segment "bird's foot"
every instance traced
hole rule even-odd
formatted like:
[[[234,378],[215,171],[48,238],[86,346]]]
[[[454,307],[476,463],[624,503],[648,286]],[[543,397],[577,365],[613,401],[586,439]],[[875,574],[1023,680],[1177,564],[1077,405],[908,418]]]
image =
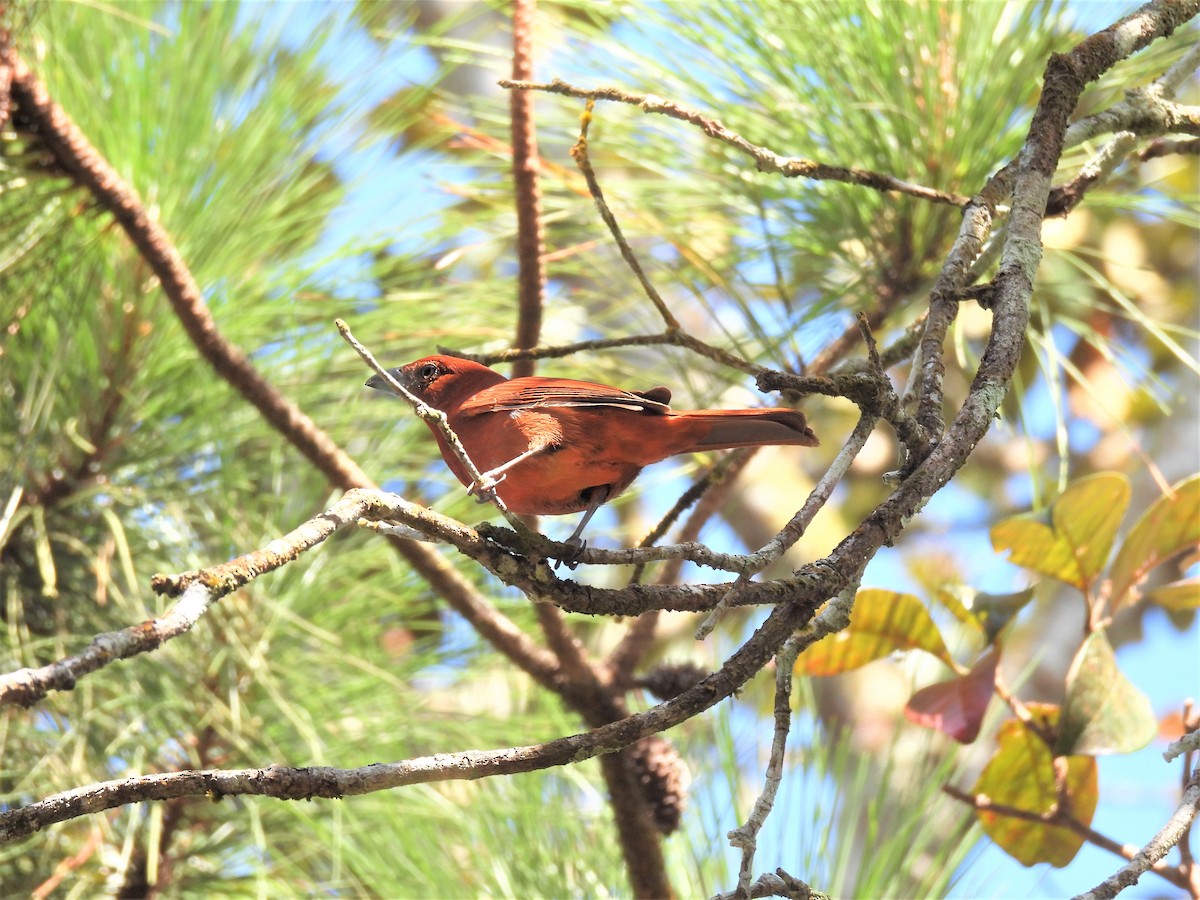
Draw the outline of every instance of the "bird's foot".
[[[555,559],[554,568],[557,569],[560,565],[564,565],[572,571],[578,567],[580,563],[579,558],[587,547],[587,542],[575,534],[563,541],[561,545],[567,550]]]
[[[496,488],[508,475],[502,473],[498,477],[494,477],[487,473],[482,473],[479,479],[467,488],[468,495],[475,496],[477,503],[482,504],[493,502],[497,496]]]

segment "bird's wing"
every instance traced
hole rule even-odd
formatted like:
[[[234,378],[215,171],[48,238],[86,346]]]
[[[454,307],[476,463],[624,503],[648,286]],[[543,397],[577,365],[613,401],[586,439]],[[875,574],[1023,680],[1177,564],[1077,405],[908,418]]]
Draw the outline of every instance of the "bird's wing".
[[[492,412],[554,407],[612,407],[659,415],[669,412],[670,391],[664,387],[657,387],[644,392],[630,392],[601,384],[557,378],[525,377],[495,385],[478,392],[462,404],[459,411],[468,415],[476,415]]]

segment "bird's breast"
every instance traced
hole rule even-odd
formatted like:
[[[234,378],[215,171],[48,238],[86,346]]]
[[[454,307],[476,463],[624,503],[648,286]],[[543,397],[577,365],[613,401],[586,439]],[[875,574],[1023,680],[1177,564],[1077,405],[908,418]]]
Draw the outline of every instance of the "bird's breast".
[[[520,514],[561,515],[582,511],[590,506],[590,489],[604,485],[610,498],[627,488],[643,467],[645,432],[640,432],[631,420],[647,419],[638,413],[609,410],[603,414],[596,410],[554,407],[490,413],[449,421],[476,466],[482,473],[503,465],[532,449],[541,451],[510,469],[496,491],[509,509]],[[447,464],[463,484],[470,484],[470,477],[439,437]]]

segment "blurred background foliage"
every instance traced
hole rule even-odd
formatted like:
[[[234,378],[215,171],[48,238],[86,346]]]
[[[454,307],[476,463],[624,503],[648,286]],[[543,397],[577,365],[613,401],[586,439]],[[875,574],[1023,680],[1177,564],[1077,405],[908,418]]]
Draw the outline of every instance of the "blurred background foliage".
[[[479,352],[504,348],[515,330],[515,266],[507,98],[494,84],[510,67],[507,16],[487,3],[237,4],[60,2],[5,6],[15,45],[66,111],[165,224],[202,288],[219,328],[378,481],[471,522],[484,516],[442,467],[420,422],[361,390],[365,372],[330,324],[339,315],[390,365],[445,347]],[[46,663],[165,608],[148,577],[214,563],[261,545],[327,506],[332,490],[194,351],[138,253],[16,117],[0,140],[0,511],[12,504],[0,540],[4,670]],[[582,727],[450,613],[418,632],[438,600],[380,539],[351,533],[223,601],[188,635],[149,655],[115,665],[29,710],[0,712],[0,802],[11,806],[94,781],[183,768],[324,764],[350,767],[434,752],[538,742]],[[1056,3],[758,3],[540,5],[536,38],[538,77],[620,86],[689,104],[767,148],[970,194],[1020,147],[1046,58],[1112,18]],[[1046,502],[1072,477],[1107,468],[1126,472],[1143,501],[1196,468],[1197,171],[1193,161],[1170,157],[1125,166],[1066,219],[1051,221],[1020,380],[993,432],[955,483],[868,576],[934,589],[1013,576],[970,550],[994,519]],[[145,805],[74,820],[0,851],[5,895],[123,893],[577,896],[622,895],[623,871],[595,763],[506,780],[422,786],[330,804],[233,799]],[[686,330],[772,368],[810,366],[864,309],[886,344],[917,317],[960,219],[956,210],[841,184],[780,179],[679,122],[602,102],[591,135],[591,159],[622,226]],[[898,718],[921,669],[887,660],[842,679],[802,684],[790,775],[759,857],[839,896],[995,893],[969,867],[977,833],[937,787],[973,761]],[[610,240],[567,153],[583,103],[546,96],[538,101],[549,278],[543,345],[662,330]],[[671,877],[683,897],[729,888],[736,871],[724,842],[757,791],[770,730],[771,679],[757,679],[737,701],[671,732],[694,781],[681,833],[666,842]],[[757,546],[785,521],[855,421],[849,403],[817,401],[805,406],[825,444],[812,454],[762,453],[702,539],[725,550]],[[640,387],[669,383],[680,406],[758,403],[745,378],[678,349],[630,348],[545,362],[540,371]],[[886,493],[879,476],[896,463],[891,437],[881,432],[790,558],[791,566],[827,553]],[[647,531],[703,460],[662,465],[597,519],[601,544],[628,545]],[[1070,654],[1039,639],[1069,614],[1047,592],[1016,626],[1017,668],[1031,697],[1059,689]],[[761,618],[732,614],[705,646],[691,642],[692,617],[665,616],[653,656],[717,666]],[[1161,41],[1087,91],[1085,113],[1162,74],[1188,42]],[[987,333],[988,315],[965,304],[947,350],[949,403],[962,399]],[[523,598],[463,566],[510,618],[537,630]],[[592,649],[610,648],[625,626],[587,620],[573,624]],[[1143,608],[1119,618],[1114,641],[1140,637]],[[1096,150],[1084,145],[1066,154],[1063,181]],[[1187,611],[1172,615],[1174,628],[1195,627]]]

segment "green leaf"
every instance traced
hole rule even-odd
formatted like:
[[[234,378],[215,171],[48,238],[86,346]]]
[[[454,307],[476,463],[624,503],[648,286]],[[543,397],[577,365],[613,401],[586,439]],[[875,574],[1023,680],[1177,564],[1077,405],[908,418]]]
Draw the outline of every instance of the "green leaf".
[[[1060,800],[1055,778],[1054,757],[1042,736],[1019,720],[1013,719],[1003,723],[998,738],[998,749],[985,767],[973,789],[975,795],[984,795],[993,803],[1040,815],[1050,813]],[[1083,836],[1064,826],[1034,822],[981,808],[977,816],[985,832],[1005,851],[1027,867],[1043,862],[1059,867],[1068,865],[1084,842]],[[1066,759],[1067,796],[1072,818],[1086,825],[1090,824],[1098,801],[1097,763],[1093,758],[1075,756]],[[1031,704],[1029,709],[1051,726],[1058,713],[1054,707]]]
[[[966,675],[930,685],[916,692],[907,703],[904,711],[907,718],[914,723],[943,732],[960,743],[969,744],[978,736],[988,704],[994,692],[995,676],[1000,654],[992,647]]]
[[[849,627],[818,642],[803,653],[797,662],[795,670],[800,675],[831,675],[857,668],[896,651],[924,650],[951,666],[950,655],[938,630],[921,601],[914,595],[880,589],[864,589],[857,593]]]
[[[1050,525],[1045,524],[1043,514],[1025,514],[999,522],[991,530],[992,543],[997,552],[1010,551],[1010,560],[1016,564],[1088,591],[1103,570],[1130,497],[1128,479],[1117,473],[1102,473],[1077,480],[1068,486],[1050,508]]]
[[[1093,755],[1131,752],[1144,746],[1154,738],[1157,730],[1156,720],[1147,697],[1127,680],[1117,664],[1114,652],[1104,631],[1097,631],[1088,637],[1074,659],[1067,677],[1067,690],[1057,748],[1061,754]]]
[[[1156,500],[1135,525],[1118,551],[1111,573],[1112,590],[1111,594],[1114,611],[1135,602],[1136,595],[1131,596],[1130,591],[1157,565],[1189,547],[1200,544],[1200,474],[1173,485],[1171,493]]]
[[[981,623],[989,643],[993,643],[1002,631],[1033,598],[1034,588],[1028,588],[1021,591],[1002,594],[994,594],[980,591],[976,593],[971,605],[971,609]]]

